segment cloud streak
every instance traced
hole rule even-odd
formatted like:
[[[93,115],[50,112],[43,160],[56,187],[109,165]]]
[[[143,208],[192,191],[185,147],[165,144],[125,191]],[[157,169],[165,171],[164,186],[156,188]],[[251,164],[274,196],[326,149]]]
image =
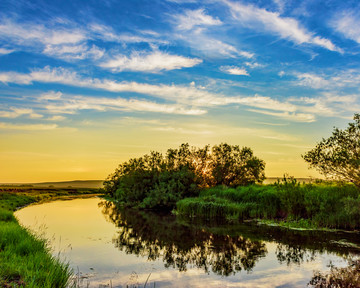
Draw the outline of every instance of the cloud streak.
[[[315,34],[308,31],[304,28],[301,25],[296,19],[288,17],[282,17],[279,13],[267,11],[266,9],[259,8],[252,5],[247,5],[237,2],[233,2],[226,0],[222,1],[228,6],[232,14],[233,18],[237,20],[240,25],[261,31],[266,31],[279,36],[280,38],[287,39],[297,44],[303,44],[305,43],[315,45],[335,52],[343,53],[343,50],[335,45],[328,39],[317,36]]]
[[[0,122],[0,129],[3,130],[24,130],[28,131],[43,130],[53,130],[59,127],[55,124],[16,124]]]
[[[203,26],[208,26],[221,25],[222,23],[223,22],[218,19],[206,14],[204,10],[205,9],[199,9],[197,10],[187,10],[184,12],[186,13],[173,15],[174,20],[177,24],[177,29],[182,30],[190,30],[194,28],[194,27]]]
[[[233,75],[240,75],[249,76],[249,73],[245,70],[247,69],[235,66],[221,66],[220,69],[222,72]]]
[[[0,111],[0,118],[17,118],[23,116],[27,116],[30,118],[34,119],[38,119],[43,117],[43,115],[39,114],[34,112],[33,109],[25,108],[20,108],[12,107],[10,110],[6,111]]]
[[[73,44],[81,43],[87,39],[86,32],[80,29],[56,28],[48,28],[43,25],[39,24],[27,23],[17,23],[9,19],[5,19],[0,22],[0,38],[8,39],[18,44],[27,46],[30,45],[35,45],[39,43],[46,45]]]
[[[7,72],[0,73],[0,81],[6,84],[11,83],[26,85],[30,85],[34,82],[47,83],[55,83],[77,87],[81,87],[118,93],[129,92],[140,94],[142,98],[116,98],[76,96],[66,97],[60,92],[49,91],[38,96],[36,101],[42,101],[47,103],[45,108],[53,114],[60,113],[73,114],[80,110],[110,111],[110,110],[156,112],[161,113],[189,115],[201,115],[207,113],[209,109],[220,106],[233,105],[240,105],[258,109],[248,111],[260,113],[287,120],[301,122],[315,122],[315,115],[324,115],[333,111],[328,106],[336,100],[324,100],[324,98],[313,98],[318,100],[291,98],[282,101],[269,97],[256,94],[252,96],[227,96],[210,92],[202,87],[198,88],[194,85],[179,85],[151,84],[125,81],[119,82],[107,79],[91,78],[84,77],[73,71],[62,68],[46,68],[34,70],[27,74],[23,73]],[[157,98],[166,103],[159,103],[147,100],[148,95]],[[334,96],[332,99],[341,99]]]
[[[357,87],[360,83],[360,71],[355,69],[347,69],[349,70],[344,70],[334,73],[336,75],[329,75],[310,73],[293,73],[298,80],[298,81],[294,82],[295,85],[304,86],[310,87],[316,89],[331,90],[335,88],[350,87]]]
[[[0,19],[0,40],[4,40],[13,46],[17,47],[16,50],[35,51],[50,57],[61,59],[68,61],[89,59],[95,61],[101,59],[106,53],[105,49],[89,43],[95,40],[102,40],[102,44],[110,42],[127,44],[131,43],[168,44],[168,41],[157,39],[156,34],[152,34],[153,37],[145,37],[141,35],[117,33],[109,26],[94,23],[84,26],[62,18],[54,23],[44,22],[45,23],[20,22],[7,18]],[[14,49],[10,49],[0,48],[0,55],[13,53]]]
[[[306,123],[314,122],[316,119],[313,114],[305,113],[298,113],[280,112],[282,113],[276,112],[267,111],[265,110],[249,109],[248,111],[254,112],[277,117],[292,121],[299,122],[308,122]]]
[[[0,48],[0,55],[4,55],[13,53],[15,50],[11,49],[4,48]]]
[[[118,55],[98,65],[101,67],[107,69],[109,69],[113,72],[130,71],[153,72],[159,72],[165,70],[165,71],[179,69],[192,67],[202,63],[202,59],[183,57],[184,56],[173,55],[159,51],[155,51],[150,53],[139,52],[135,52],[129,57],[122,55]]]
[[[63,98],[60,102],[46,104],[45,107],[50,113],[61,114],[73,114],[81,110],[93,110],[105,112],[106,111],[130,111],[159,113],[185,115],[201,115],[208,112],[205,110],[192,108],[177,104],[161,104],[141,99],[130,99],[118,98],[112,99],[100,97],[74,96],[68,99]]]
[[[330,21],[330,25],[334,28],[333,29],[341,34],[346,38],[350,39],[360,44],[360,32],[359,28],[360,24],[360,14],[356,15],[353,11],[346,10],[339,13],[336,13],[336,16]]]

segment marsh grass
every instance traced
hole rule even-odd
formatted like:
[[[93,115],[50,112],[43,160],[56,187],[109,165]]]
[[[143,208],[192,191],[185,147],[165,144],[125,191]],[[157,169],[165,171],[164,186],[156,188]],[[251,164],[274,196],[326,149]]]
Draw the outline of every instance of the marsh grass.
[[[46,240],[34,235],[26,229],[20,226],[13,214],[16,209],[35,202],[47,201],[57,199],[65,199],[69,197],[87,195],[98,191],[94,189],[45,189],[1,187],[0,190],[0,287],[68,287],[72,285],[70,279],[72,272],[68,264],[62,262],[56,257],[52,256],[48,247]]]
[[[319,271],[315,272],[310,282],[309,283],[312,287],[319,288],[345,287],[350,288],[356,288],[360,287],[360,260],[350,261],[348,266],[344,268],[339,268],[331,266],[331,270],[328,274],[324,274]]]
[[[219,186],[208,189],[201,190],[199,197],[193,198],[186,198],[177,202],[177,206],[176,213],[191,217],[214,218],[221,218],[229,220],[264,219],[278,220],[284,227],[284,220],[289,226],[309,228],[320,227],[346,229],[360,229],[360,192],[356,186],[351,184],[328,183],[314,184],[303,184],[297,183],[295,179],[286,180],[273,185],[260,185],[240,186],[236,188],[229,188],[225,186]]]

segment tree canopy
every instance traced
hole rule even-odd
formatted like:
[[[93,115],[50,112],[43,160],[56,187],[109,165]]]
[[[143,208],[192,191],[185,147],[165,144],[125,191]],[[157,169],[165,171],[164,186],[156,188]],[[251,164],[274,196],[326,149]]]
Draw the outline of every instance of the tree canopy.
[[[261,182],[265,179],[264,172],[265,166],[265,162],[254,156],[253,152],[250,148],[246,147],[241,148],[237,145],[229,145],[225,143],[213,146],[211,150],[209,144],[202,148],[190,147],[188,143],[180,145],[179,149],[168,149],[166,155],[154,151],[139,158],[134,158],[119,165],[115,172],[109,175],[104,184],[105,192],[120,201],[131,206],[139,206],[145,208],[158,208],[163,207],[172,208],[178,200],[187,197],[197,196],[201,188],[219,185],[235,186],[251,184]]]
[[[360,187],[360,114],[354,114],[354,122],[349,123],[347,128],[343,130],[335,128],[332,134],[329,138],[325,139],[318,143],[315,148],[307,152],[303,157],[305,161],[309,163],[311,168],[316,168],[319,172],[327,177],[352,182],[358,187]]]

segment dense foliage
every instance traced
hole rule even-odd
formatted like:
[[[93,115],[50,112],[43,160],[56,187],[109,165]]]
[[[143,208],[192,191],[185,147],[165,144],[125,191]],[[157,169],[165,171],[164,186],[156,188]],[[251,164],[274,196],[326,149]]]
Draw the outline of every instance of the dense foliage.
[[[201,191],[199,197],[187,198],[177,202],[177,212],[182,215],[210,218],[223,218],[231,220],[258,219],[276,219],[290,221],[296,221],[295,225],[303,226],[353,229],[360,228],[360,193],[356,186],[351,184],[305,184],[301,185],[293,178],[288,179],[284,177],[284,180],[274,185],[258,186],[260,185],[252,185],[245,187],[230,188],[225,186],[219,186]]]
[[[252,150],[246,147],[241,148],[237,145],[232,146],[224,143],[219,145],[215,145],[211,150],[208,145],[203,148],[190,148],[188,144],[183,144],[177,149],[168,149],[166,155],[156,152],[152,152],[148,155],[138,158],[134,158],[119,165],[113,174],[109,175],[104,184],[105,192],[112,197],[130,206],[136,206],[144,208],[170,208],[174,207],[177,201],[186,197],[197,196],[200,188],[211,187],[218,185],[238,186],[262,182],[264,178],[264,174],[265,162],[254,156]]]
[[[348,127],[344,130],[335,128],[332,136],[327,139],[323,138],[321,142],[317,144],[315,148],[308,152],[303,156],[304,160],[310,164],[310,167],[314,167],[321,173],[327,176],[343,180],[352,182],[360,188],[360,114],[354,114],[354,123],[349,123]]]

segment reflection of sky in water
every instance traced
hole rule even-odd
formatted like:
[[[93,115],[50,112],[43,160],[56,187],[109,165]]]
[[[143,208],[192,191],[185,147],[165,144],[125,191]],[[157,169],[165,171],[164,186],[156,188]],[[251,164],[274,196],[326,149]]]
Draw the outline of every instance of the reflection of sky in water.
[[[211,271],[207,274],[202,268],[198,268],[193,263],[187,266],[187,272],[180,272],[176,269],[170,268],[165,268],[161,257],[153,261],[147,260],[147,254],[143,257],[125,253],[114,247],[113,240],[121,229],[115,227],[113,223],[105,220],[104,216],[98,207],[99,199],[80,199],[68,201],[59,201],[38,205],[30,206],[15,213],[21,224],[44,233],[45,237],[51,240],[55,255],[61,252],[61,258],[69,260],[76,274],[79,270],[82,275],[88,275],[89,279],[84,279],[84,288],[90,281],[90,287],[97,287],[101,284],[109,284],[111,279],[113,287],[118,287],[135,284],[143,286],[151,272],[148,284],[156,283],[156,287],[301,287],[305,287],[313,274],[313,270],[330,270],[327,266],[331,260],[336,266],[347,264],[344,260],[333,253],[316,253],[313,261],[305,261],[310,258],[310,253],[306,252],[304,256],[305,260],[299,265],[293,263],[289,265],[285,263],[280,264],[276,254],[278,244],[274,242],[265,242],[266,253],[259,258],[251,272],[242,271],[228,276],[217,275]]]

